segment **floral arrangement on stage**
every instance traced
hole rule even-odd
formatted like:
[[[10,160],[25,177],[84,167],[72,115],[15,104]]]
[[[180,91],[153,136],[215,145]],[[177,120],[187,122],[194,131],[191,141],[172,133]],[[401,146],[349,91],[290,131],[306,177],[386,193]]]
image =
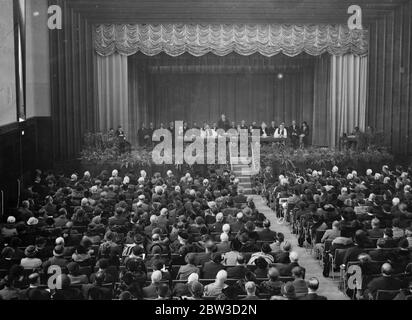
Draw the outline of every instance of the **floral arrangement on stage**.
[[[361,151],[349,150],[338,150],[330,148],[321,148],[311,147],[303,149],[295,149],[287,147],[272,145],[261,146],[260,158],[261,156],[261,168],[271,167],[274,173],[278,173],[282,171],[288,171],[297,169],[302,170],[309,168],[318,170],[323,168],[330,169],[335,165],[342,169],[350,168],[354,168],[358,170],[365,170],[368,168],[375,169],[381,169],[381,165],[393,163],[394,157],[384,148],[373,148],[371,147]]]
[[[125,168],[150,167],[152,164],[152,158],[150,150],[143,148],[135,148],[126,150],[121,152],[120,144],[116,137],[100,133],[86,133],[84,139],[83,147],[80,155],[81,165],[93,168],[99,167],[112,168],[110,167]]]

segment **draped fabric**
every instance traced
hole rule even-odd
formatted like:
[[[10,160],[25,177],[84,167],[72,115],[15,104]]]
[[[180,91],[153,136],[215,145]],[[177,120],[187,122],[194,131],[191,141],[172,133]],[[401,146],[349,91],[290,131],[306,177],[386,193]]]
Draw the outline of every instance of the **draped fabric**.
[[[301,25],[267,24],[213,24],[209,25],[191,24],[163,24],[159,25],[133,24],[113,24],[109,25],[96,25],[94,32],[94,44],[96,52],[103,56],[109,56],[116,52],[125,55],[132,55],[139,51],[147,55],[151,56],[164,52],[171,56],[177,56],[187,52],[195,56],[201,56],[210,52],[219,56],[226,55],[231,52],[235,52],[241,55],[250,55],[254,53],[259,53],[268,57],[281,53],[293,57],[303,52],[313,55],[319,55],[325,52],[335,55],[342,55],[348,53],[359,55],[366,55],[368,51],[368,35],[366,30],[349,30],[347,26],[341,25]]]
[[[365,131],[366,109],[367,85],[367,73],[368,57],[360,57],[350,54],[342,56],[331,56],[330,91],[330,101],[329,116],[330,126],[329,130],[331,139],[329,145],[335,147],[343,133],[350,134],[353,130],[357,125],[361,131]]]
[[[312,144],[315,146],[329,146],[331,141],[330,112],[330,99],[331,59],[331,55],[325,54],[318,57],[315,63],[314,74],[313,116],[312,137]]]
[[[98,100],[99,120],[99,127],[102,132],[106,132],[111,128],[117,129],[120,124],[128,136],[130,124],[128,97],[128,65],[127,57],[119,54],[115,54],[108,57],[101,57],[96,54],[97,64],[96,62],[97,70]]]

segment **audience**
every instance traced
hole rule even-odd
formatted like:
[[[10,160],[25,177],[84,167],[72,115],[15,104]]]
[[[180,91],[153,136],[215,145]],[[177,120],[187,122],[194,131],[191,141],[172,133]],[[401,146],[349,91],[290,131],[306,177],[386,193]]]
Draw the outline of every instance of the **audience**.
[[[164,177],[159,173],[147,174],[144,170],[138,171],[123,169],[122,173],[116,170],[103,172],[95,176],[87,172],[66,177],[62,174],[36,172],[32,184],[24,190],[20,207],[6,215],[1,226],[0,270],[4,270],[0,284],[1,299],[55,300],[66,299],[168,299],[172,297],[193,300],[209,297],[225,299],[246,295],[246,300],[254,300],[266,294],[274,300],[325,300],[317,292],[319,285],[317,277],[304,281],[305,269],[299,263],[299,256],[283,233],[272,230],[270,222],[243,193],[235,176],[228,170],[210,170],[205,176],[193,170],[178,178],[169,170]],[[410,194],[410,176],[412,168],[405,170],[398,166],[393,172],[385,165],[379,173],[368,170],[364,176],[353,170],[326,169],[283,172],[278,181],[272,181],[272,194],[289,200],[281,211],[285,214],[285,220],[297,234],[299,245],[312,245],[324,258],[324,275],[340,267],[345,271],[350,263],[359,263],[366,276],[363,297],[375,299],[378,290],[403,290],[397,299],[404,299],[408,293],[408,282],[398,276],[405,273],[411,262],[412,227],[412,198]],[[60,268],[62,273],[58,278],[62,286],[49,292],[43,289],[48,279],[47,271],[51,266]],[[376,276],[376,268],[381,268],[381,276]],[[205,279],[215,279],[211,284]]]

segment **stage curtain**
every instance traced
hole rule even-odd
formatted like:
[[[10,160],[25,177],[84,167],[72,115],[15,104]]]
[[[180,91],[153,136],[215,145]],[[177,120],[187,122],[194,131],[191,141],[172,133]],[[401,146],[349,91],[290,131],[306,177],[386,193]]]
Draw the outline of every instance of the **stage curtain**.
[[[158,25],[144,24],[111,24],[109,25],[96,25],[94,32],[94,44],[96,52],[104,57],[117,52],[124,55],[132,55],[139,51],[147,55],[151,56],[164,52],[171,56],[177,56],[187,52],[195,56],[201,56],[210,52],[219,56],[223,56],[233,52],[243,55],[250,55],[257,52],[268,57],[281,53],[290,56],[295,56],[303,52],[313,55],[320,55],[327,52],[333,55],[342,55],[346,53],[353,53],[359,55],[366,55],[368,51],[368,30],[351,30],[345,25],[297,25],[275,24],[212,24],[208,25],[190,24],[162,24]]]
[[[128,91],[128,62],[127,57],[119,54],[114,54],[107,57],[96,56],[97,61],[96,65],[97,69],[98,95],[99,128],[103,132],[107,132],[111,127],[116,130],[120,124],[123,128],[127,136],[129,132],[129,118]]]
[[[306,121],[312,127],[313,105],[313,68],[315,57],[305,54],[292,58],[281,55],[268,58],[258,54],[243,56],[234,53],[221,57],[211,54],[200,57],[194,57],[187,53],[178,57],[171,57],[164,53],[151,57],[139,53],[129,57],[129,64],[130,82],[129,105],[135,116],[131,131],[136,133],[142,122],[153,122],[157,127],[162,123],[166,126],[172,120],[186,120],[191,127],[195,121],[199,126],[206,122],[210,124],[217,122],[221,113],[225,113],[230,121],[238,123],[244,119],[248,124],[255,120],[259,126],[263,120],[269,125],[273,119],[277,125],[282,122],[289,126],[294,119],[298,122]],[[278,79],[278,73],[282,73],[284,78]],[[148,110],[144,114],[141,110]]]
[[[312,132],[312,142],[314,146],[329,146],[330,142],[330,120],[329,122],[330,114],[330,99],[331,57],[328,53],[316,58],[314,73],[314,81],[313,124],[311,132]]]
[[[330,140],[329,144],[332,148],[338,146],[339,139],[343,133],[351,133],[356,125],[361,131],[365,131],[367,84],[367,68],[368,62],[367,57],[360,57],[352,54],[341,56],[331,56],[330,104],[329,121],[330,128],[328,128]]]

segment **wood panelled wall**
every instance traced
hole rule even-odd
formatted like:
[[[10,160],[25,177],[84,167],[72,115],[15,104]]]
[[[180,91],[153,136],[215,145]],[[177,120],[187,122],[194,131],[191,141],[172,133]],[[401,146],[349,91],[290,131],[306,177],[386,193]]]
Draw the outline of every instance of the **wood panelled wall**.
[[[369,25],[370,35],[369,82],[369,90],[367,116],[367,125],[374,127],[375,131],[384,132],[386,137],[385,144],[391,147],[393,153],[400,155],[412,155],[412,70],[411,66],[412,52],[412,2],[409,1],[391,13]]]
[[[51,94],[53,134],[53,142],[54,160],[61,160],[72,159],[78,156],[85,132],[97,129],[97,111],[95,103],[96,89],[94,83],[94,55],[92,39],[92,26],[78,13],[67,6],[67,0],[50,0],[49,5],[55,4],[62,7],[63,23],[61,30],[56,29],[50,31],[51,83],[52,83]]]

